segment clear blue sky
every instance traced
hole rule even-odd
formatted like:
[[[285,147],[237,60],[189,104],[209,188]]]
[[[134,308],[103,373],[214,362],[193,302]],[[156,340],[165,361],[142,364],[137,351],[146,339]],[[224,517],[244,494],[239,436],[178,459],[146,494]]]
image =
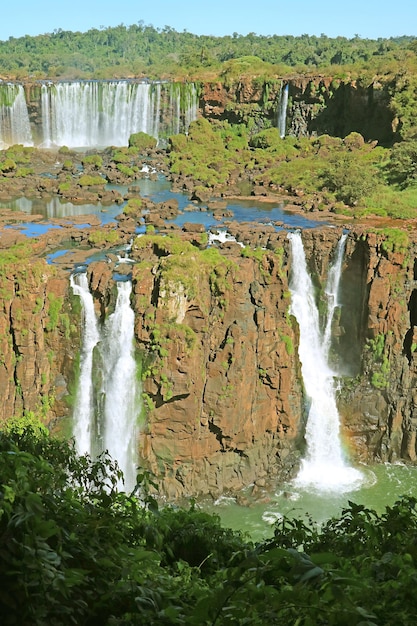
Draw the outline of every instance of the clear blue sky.
[[[10,0],[0,16],[0,40],[6,40],[11,36],[35,35],[51,32],[57,29],[80,31],[123,24],[127,26],[142,21],[146,25],[151,24],[156,28],[162,28],[167,25],[181,32],[185,30],[195,34],[220,35],[238,33],[244,35],[250,32],[265,35],[299,35],[303,34],[352,37],[356,34],[363,38],[393,37],[403,35],[417,35],[417,0],[304,0],[112,0],[24,0]]]

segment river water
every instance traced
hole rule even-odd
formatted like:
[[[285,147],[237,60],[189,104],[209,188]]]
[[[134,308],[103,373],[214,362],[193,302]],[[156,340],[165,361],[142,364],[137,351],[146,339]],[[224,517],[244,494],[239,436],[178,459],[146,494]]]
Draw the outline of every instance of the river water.
[[[364,476],[364,481],[358,489],[341,493],[336,491],[328,492],[311,489],[301,489],[292,482],[281,484],[273,491],[267,492],[260,498],[258,493],[257,499],[251,498],[251,486],[245,491],[245,506],[240,506],[236,498],[222,497],[214,503],[203,502],[202,506],[205,510],[219,515],[224,525],[233,529],[248,532],[254,540],[260,540],[273,535],[273,523],[283,516],[308,520],[308,516],[318,526],[333,516],[338,516],[350,501],[367,506],[381,513],[386,507],[391,505],[403,495],[417,496],[417,468],[399,464],[377,464],[372,466],[361,466],[357,468]]]
[[[216,219],[211,210],[205,210],[204,206],[198,203],[191,203],[185,193],[171,192],[171,183],[161,174],[155,179],[145,178],[137,182],[141,195],[150,199],[155,202],[163,202],[173,198],[177,200],[180,213],[172,222],[181,227],[185,222],[200,223],[207,228],[224,227],[224,222],[228,220],[235,220],[239,222],[258,222],[277,225],[277,228],[315,228],[320,222],[305,218],[302,214],[295,214],[285,210],[284,204],[280,202],[265,202],[254,199],[247,200],[227,199],[227,210],[232,212],[232,217]],[[99,204],[74,204],[62,201],[59,197],[48,199],[30,199],[22,197],[12,201],[0,203],[0,207],[24,212],[30,215],[43,215],[44,223],[37,226],[36,231],[31,224],[14,225],[15,228],[26,228],[27,236],[36,236],[51,227],[47,220],[55,218],[69,218],[73,216],[94,215],[100,219],[103,224],[114,222],[116,217],[123,211],[123,204],[119,205],[103,206]],[[106,189],[119,191],[123,195],[127,193],[127,187],[112,185],[107,185]],[[196,210],[190,210],[194,205]]]

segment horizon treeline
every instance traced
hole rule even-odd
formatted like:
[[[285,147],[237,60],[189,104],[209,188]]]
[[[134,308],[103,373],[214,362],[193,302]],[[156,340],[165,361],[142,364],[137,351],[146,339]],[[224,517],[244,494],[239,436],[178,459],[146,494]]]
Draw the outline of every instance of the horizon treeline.
[[[370,70],[379,75],[394,75],[405,69],[417,70],[417,38],[407,36],[373,39],[352,38],[305,35],[298,36],[284,35],[263,36],[252,33],[242,35],[236,32],[227,36],[196,35],[187,31],[179,32],[169,26],[160,29],[140,22],[129,26],[101,27],[82,32],[59,29],[37,36],[11,37],[6,41],[0,41],[0,76],[7,79],[44,78],[102,78],[139,77],[189,79],[212,79],[230,73],[271,75],[308,74],[320,72],[333,75],[339,71],[357,73]]]

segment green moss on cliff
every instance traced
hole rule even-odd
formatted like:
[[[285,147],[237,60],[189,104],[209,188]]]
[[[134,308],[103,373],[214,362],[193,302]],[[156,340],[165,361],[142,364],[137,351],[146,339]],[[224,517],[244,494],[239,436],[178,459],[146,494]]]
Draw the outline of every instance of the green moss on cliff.
[[[158,272],[159,281],[165,293],[163,297],[168,298],[177,291],[187,298],[192,299],[198,297],[203,285],[208,283],[212,294],[216,297],[221,296],[230,285],[228,277],[236,266],[234,262],[221,255],[217,248],[209,248],[200,250],[189,242],[181,239],[176,236],[146,235],[136,239],[133,248],[137,250],[149,248],[159,257]]]

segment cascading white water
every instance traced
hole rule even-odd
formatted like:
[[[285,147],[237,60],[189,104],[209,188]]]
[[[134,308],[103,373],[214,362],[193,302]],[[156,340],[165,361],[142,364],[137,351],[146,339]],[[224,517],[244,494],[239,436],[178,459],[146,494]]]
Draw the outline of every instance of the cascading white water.
[[[284,86],[281,85],[279,101],[278,106],[278,119],[277,124],[281,139],[284,138],[286,134],[286,122],[288,102],[289,90],[289,85],[287,84]]]
[[[93,360],[93,352],[100,339],[93,299],[89,289],[86,273],[71,275],[70,282],[74,294],[80,297],[82,309],[82,328],[83,340],[80,361],[80,369],[77,394],[74,409],[74,437],[77,453],[82,454],[92,454],[93,419],[94,411],[92,378]]]
[[[23,86],[16,83],[0,84],[0,147],[14,144],[33,145],[33,136],[37,144],[45,148],[65,145],[72,148],[115,146],[127,146],[131,133],[144,132],[158,139],[182,132],[186,133],[191,122],[197,119],[198,103],[198,94],[194,83],[132,82],[127,80],[107,81],[86,81],[48,82],[42,84],[40,96],[41,128],[34,127],[32,132]]]
[[[41,105],[42,109],[43,146],[64,145],[70,147],[119,146],[127,145],[131,133],[144,132],[158,139],[161,133],[167,135],[188,130],[189,123],[197,118],[197,95],[194,85],[173,85],[161,83],[138,83],[119,80],[121,81],[78,81],[53,84],[49,83],[42,85]],[[182,111],[180,93],[185,90],[186,111]],[[162,89],[166,95],[162,98]]]
[[[194,84],[189,84],[187,87],[184,98],[184,131],[187,132],[191,122],[197,119],[198,96],[196,88]]]
[[[309,406],[305,437],[307,446],[306,454],[294,483],[298,486],[323,491],[334,491],[343,492],[357,489],[363,481],[363,475],[347,463],[343,453],[340,434],[340,420],[336,402],[335,386],[334,382],[335,372],[329,367],[328,358],[332,320],[337,304],[337,295],[340,281],[344,242],[339,243],[334,266],[330,271],[327,290],[330,305],[328,310],[325,328],[330,330],[321,335],[318,309],[315,301],[313,284],[309,275],[302,241],[300,233],[289,233],[292,253],[292,268],[290,285],[291,297],[291,312],[297,320],[300,334],[299,351],[304,386]]]
[[[140,397],[136,375],[136,364],[134,356],[134,314],[130,304],[131,281],[117,283],[118,294],[114,312],[109,317],[103,326],[99,326],[94,308],[93,298],[89,290],[86,274],[82,273],[71,277],[71,285],[75,295],[80,296],[83,309],[83,332],[79,382],[73,417],[76,448],[80,454],[89,453],[94,456],[105,450],[116,460],[124,476],[124,482],[118,486],[129,492],[136,486],[136,460],[137,418],[140,412]],[[93,359],[95,348],[99,354]]]
[[[16,144],[21,144],[27,146],[33,145],[33,142],[29,118],[28,110],[25,98],[25,94],[23,86],[18,84],[2,84],[0,87],[0,148]]]
[[[327,300],[327,315],[325,328],[323,336],[323,348],[327,362],[328,360],[331,341],[332,326],[334,315],[336,310],[340,305],[338,299],[339,286],[342,272],[342,267],[345,248],[347,237],[347,233],[343,233],[338,242],[334,261],[329,268],[327,281],[325,289],[325,293]]]
[[[136,425],[138,409],[138,395],[136,375],[136,364],[134,356],[134,313],[130,305],[131,281],[117,282],[118,294],[114,313],[108,317],[104,330],[104,340],[101,348],[103,361],[103,384],[102,391],[104,402],[104,446],[109,452],[113,458],[117,459],[124,475],[126,491],[134,488],[136,481]]]

